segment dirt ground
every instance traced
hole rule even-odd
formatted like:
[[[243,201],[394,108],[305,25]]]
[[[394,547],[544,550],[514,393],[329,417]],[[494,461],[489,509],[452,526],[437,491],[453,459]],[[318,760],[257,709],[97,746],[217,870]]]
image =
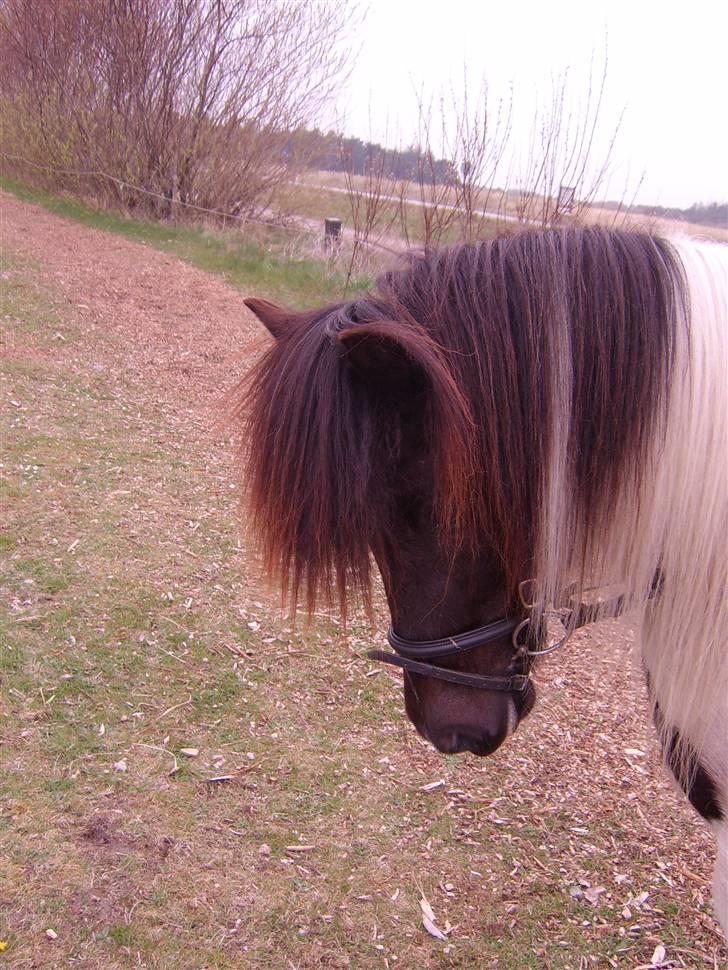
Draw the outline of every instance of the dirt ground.
[[[125,789],[132,748],[161,750],[178,764],[179,747],[160,729],[102,749],[108,776],[83,775],[84,790],[61,754],[44,754],[48,698],[31,700],[30,686],[18,686],[4,709],[0,757],[8,786],[0,791],[0,967],[725,967],[728,956],[709,910],[713,841],[660,768],[639,675],[629,653],[633,631],[624,622],[580,632],[565,655],[545,663],[538,674],[539,707],[515,737],[493,760],[443,758],[418,740],[406,722],[395,672],[373,671],[360,650],[370,641],[361,628],[339,639],[324,631],[301,641],[260,584],[234,529],[237,495],[233,443],[222,419],[222,399],[266,341],[241,299],[244,295],[211,276],[153,249],[59,219],[2,193],[1,247],[9,260],[6,280],[22,284],[25,300],[52,294],[52,320],[73,321],[71,337],[53,324],[31,332],[4,309],[2,355],[8,374],[2,391],[10,427],[46,429],[42,377],[62,368],[69,395],[79,393],[89,423],[86,446],[103,444],[104,428],[93,428],[86,390],[103,381],[104,399],[118,416],[114,441],[123,441],[124,420],[157,446],[176,471],[145,480],[135,467],[103,501],[132,503],[134,534],[115,512],[119,545],[104,546],[103,570],[112,575],[128,543],[144,548],[156,536],[152,563],[140,552],[137,574],[158,600],[175,581],[176,570],[189,570],[189,598],[213,603],[217,634],[234,630],[219,617],[234,613],[252,638],[246,644],[261,665],[274,639],[285,643],[285,675],[273,675],[275,657],[258,670],[260,716],[237,722],[244,744],[271,766],[238,802],[206,801],[204,846],[183,816],[198,810],[200,777],[187,778],[183,795],[174,794],[165,774],[153,776],[153,750],[145,751],[139,774],[150,787]],[[199,678],[232,673],[252,690],[256,664],[213,636],[200,654],[188,641],[158,641],[174,662],[142,674],[124,673],[128,685],[146,676],[145,694],[164,718],[177,705],[170,733],[184,740]],[[33,772],[66,783],[70,807],[27,821],[27,804],[33,804],[24,785]],[[61,861],[78,852],[92,885],[105,880],[108,892],[88,892],[85,901]],[[43,841],[45,831],[62,833],[46,847],[53,864],[29,863],[16,835]],[[2,601],[18,621],[39,619],[44,605],[14,593]],[[66,930],[48,937],[47,896],[62,899]],[[224,747],[218,723],[199,714],[197,733],[214,751]],[[192,558],[178,565],[176,539],[189,527],[202,537]],[[62,480],[33,498],[40,522],[48,504],[63,503]],[[290,789],[290,770],[281,768],[284,730],[287,756],[304,773],[306,792]],[[422,929],[420,898],[430,899],[442,940]],[[177,907],[150,888],[166,865]],[[315,785],[334,785],[325,818],[309,802],[324,803]],[[14,491],[0,515],[0,527],[15,528]],[[64,518],[63,547],[74,551],[74,515]],[[107,713],[101,727],[127,729],[129,717]],[[38,640],[24,646],[44,676]],[[118,854],[138,853],[136,867],[122,869]],[[232,825],[245,799],[247,822]],[[25,544],[43,544],[28,525]],[[239,696],[224,709],[232,724]],[[86,627],[99,627],[90,607]]]

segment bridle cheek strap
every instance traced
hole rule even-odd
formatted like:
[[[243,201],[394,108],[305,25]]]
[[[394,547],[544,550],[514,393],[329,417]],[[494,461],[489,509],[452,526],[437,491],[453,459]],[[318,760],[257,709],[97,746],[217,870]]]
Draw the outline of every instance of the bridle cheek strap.
[[[416,661],[409,658],[381,650],[371,650],[367,652],[367,658],[399,667],[406,671],[434,678],[458,685],[494,691],[523,693],[527,688],[529,683],[529,678],[527,674],[516,674],[509,676],[492,676],[469,673],[435,666],[430,663]]]

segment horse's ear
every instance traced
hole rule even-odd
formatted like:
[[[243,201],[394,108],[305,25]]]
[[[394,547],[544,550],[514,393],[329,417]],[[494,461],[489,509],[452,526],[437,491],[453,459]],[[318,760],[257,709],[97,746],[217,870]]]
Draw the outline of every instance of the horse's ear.
[[[407,349],[398,338],[396,325],[386,326],[386,322],[379,321],[374,324],[364,324],[343,331],[337,336],[342,360],[371,387],[396,389],[399,385],[403,389],[411,383],[415,374],[418,370]]]
[[[244,304],[248,307],[268,330],[274,338],[279,339],[283,336],[288,326],[290,315],[283,309],[263,299],[253,298],[244,299]]]

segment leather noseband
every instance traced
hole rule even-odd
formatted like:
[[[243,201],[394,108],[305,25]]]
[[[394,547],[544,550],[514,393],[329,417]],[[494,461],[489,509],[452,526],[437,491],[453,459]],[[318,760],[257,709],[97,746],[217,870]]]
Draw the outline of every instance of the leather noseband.
[[[523,618],[502,618],[480,627],[455,636],[429,641],[412,641],[399,636],[391,626],[386,637],[394,653],[378,650],[369,650],[366,655],[371,659],[397,666],[407,671],[465,686],[489,690],[521,693],[527,689],[529,681],[528,673],[523,672],[500,676],[484,675],[452,670],[434,665],[432,661],[461,654],[514,633],[523,625]],[[525,660],[525,652],[519,651],[513,656]]]
[[[566,631],[563,637],[547,647],[534,649],[533,644],[542,642],[545,629],[543,622],[534,630],[532,611],[537,605],[525,594],[534,581],[528,580],[520,584],[519,593],[523,606],[523,612],[519,618],[504,617],[472,630],[449,637],[426,641],[409,640],[399,635],[390,627],[386,638],[394,653],[381,650],[368,650],[368,658],[399,667],[406,671],[460,685],[494,691],[521,693],[529,687],[530,658],[546,655],[563,646],[575,629],[607,617],[619,616],[632,605],[631,600],[623,594],[605,602],[590,604],[578,601],[572,596],[573,587],[566,591],[557,609],[547,611],[558,615]],[[459,655],[502,638],[510,634],[514,650],[512,662],[520,664],[521,671],[498,676],[470,673],[437,666],[433,661]],[[659,568],[655,573],[647,598],[652,599],[661,592],[663,577]]]

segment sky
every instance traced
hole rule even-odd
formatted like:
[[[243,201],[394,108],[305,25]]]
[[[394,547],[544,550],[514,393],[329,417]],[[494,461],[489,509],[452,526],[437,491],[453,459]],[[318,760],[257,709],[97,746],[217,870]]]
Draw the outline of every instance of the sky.
[[[602,158],[621,119],[612,155],[611,176],[598,196],[657,205],[686,207],[695,202],[728,200],[728,8],[726,0],[630,0],[542,0],[369,0],[367,16],[351,40],[359,52],[352,73],[335,106],[336,124],[348,134],[397,146],[411,144],[417,135],[417,100],[459,99],[466,73],[471,101],[485,79],[491,113],[513,90],[513,118],[508,159],[509,185],[516,187],[534,127],[535,110],[550,101],[555,79],[567,75],[567,102],[573,117],[583,114],[591,62],[598,80],[606,60],[606,82],[593,159]]]

